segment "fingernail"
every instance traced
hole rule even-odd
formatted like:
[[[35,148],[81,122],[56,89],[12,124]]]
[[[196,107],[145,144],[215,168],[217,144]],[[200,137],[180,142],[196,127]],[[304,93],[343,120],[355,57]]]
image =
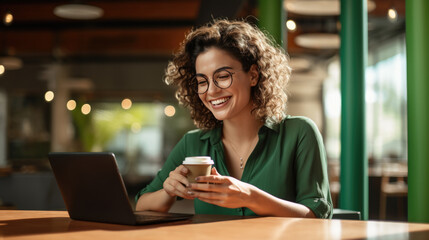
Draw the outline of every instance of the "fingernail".
[[[201,178],[200,177],[196,177],[195,180],[195,181],[199,181]]]
[[[190,191],[188,191],[187,194],[190,195],[194,195],[194,192]]]

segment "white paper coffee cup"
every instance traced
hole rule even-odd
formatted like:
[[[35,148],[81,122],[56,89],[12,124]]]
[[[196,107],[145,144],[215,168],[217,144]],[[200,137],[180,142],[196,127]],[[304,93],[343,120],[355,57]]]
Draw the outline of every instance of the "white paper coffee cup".
[[[190,183],[196,183],[195,178],[199,176],[206,176],[210,175],[212,164],[213,166],[214,162],[209,156],[195,156],[193,157],[186,157],[182,164],[186,167],[189,171],[187,175],[187,178]]]

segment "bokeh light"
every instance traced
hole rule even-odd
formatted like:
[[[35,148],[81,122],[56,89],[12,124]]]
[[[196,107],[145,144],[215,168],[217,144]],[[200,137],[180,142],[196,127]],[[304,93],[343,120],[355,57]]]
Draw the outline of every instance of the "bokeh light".
[[[296,25],[295,21],[291,20],[288,20],[286,23],[286,25],[287,29],[291,31],[295,31],[297,26]]]
[[[171,117],[175,115],[176,111],[174,106],[170,105],[169,105],[164,108],[164,112],[166,116]]]
[[[8,12],[8,13],[5,14],[3,19],[4,23],[6,26],[10,25],[13,21],[13,16],[12,14]]]
[[[388,14],[388,19],[393,22],[397,20],[398,17],[397,12],[394,8],[390,8],[388,11],[387,16]]]
[[[89,114],[91,111],[91,106],[88,104],[84,104],[81,108],[81,112],[85,115]]]
[[[69,100],[67,103],[67,109],[71,111],[73,111],[76,107],[76,101],[74,100]]]
[[[123,99],[121,104],[122,108],[126,110],[131,108],[132,104],[132,101],[130,99],[126,98],[124,99]]]
[[[54,99],[54,93],[52,91],[48,91],[46,92],[44,98],[45,96],[45,101],[50,102]]]

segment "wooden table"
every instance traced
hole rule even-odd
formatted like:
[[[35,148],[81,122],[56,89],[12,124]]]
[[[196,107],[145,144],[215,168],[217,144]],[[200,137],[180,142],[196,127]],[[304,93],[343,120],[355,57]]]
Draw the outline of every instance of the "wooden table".
[[[128,226],[71,220],[65,211],[36,211],[0,210],[0,239],[58,239],[62,240],[73,239],[128,239],[185,239],[189,240],[194,239],[200,240],[213,239],[219,240],[230,239],[296,239],[300,240],[311,239],[429,239],[429,224],[420,224],[400,222],[361,221],[288,218],[270,217],[251,218],[229,217],[225,221],[225,216],[197,215],[191,220],[142,226]]]

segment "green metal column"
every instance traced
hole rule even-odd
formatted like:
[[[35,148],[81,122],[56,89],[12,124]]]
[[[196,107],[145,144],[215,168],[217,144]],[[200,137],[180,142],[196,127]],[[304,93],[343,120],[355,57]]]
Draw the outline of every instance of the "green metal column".
[[[259,28],[267,31],[272,35],[276,43],[284,48],[285,24],[285,20],[286,16],[285,11],[283,7],[283,0],[258,0],[259,17],[258,15],[259,21]]]
[[[341,185],[340,202],[340,208],[351,210],[360,211],[363,220],[368,220],[368,165],[366,153],[365,122],[365,70],[367,62],[367,5],[366,0],[341,0],[341,47],[340,51],[341,65],[341,94],[342,98],[341,117],[341,166],[340,181]]]
[[[429,0],[412,0],[406,2],[406,37],[407,59],[407,82],[408,114],[408,184],[409,188],[408,197],[408,220],[411,222],[424,222],[429,223],[429,204],[426,202],[429,198],[429,128],[429,47],[428,43],[429,39]]]

